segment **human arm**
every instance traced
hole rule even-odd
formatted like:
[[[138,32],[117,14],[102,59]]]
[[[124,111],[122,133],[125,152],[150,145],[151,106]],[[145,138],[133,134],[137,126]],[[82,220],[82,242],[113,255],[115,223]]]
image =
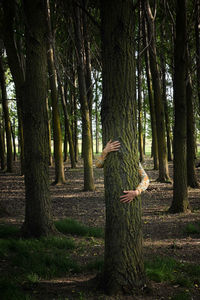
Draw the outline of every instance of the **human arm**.
[[[124,195],[120,196],[120,201],[124,203],[129,203],[134,200],[133,199],[139,195],[148,188],[149,184],[149,179],[147,174],[140,163],[139,164],[139,170],[138,168],[139,175],[141,180],[138,186],[137,186],[135,190],[123,191],[124,193]]]
[[[108,141],[106,145],[101,154],[101,156],[97,157],[96,161],[95,163],[96,167],[101,168],[103,167],[105,159],[106,159],[107,155],[111,152],[118,151],[120,147],[120,142],[118,141],[114,141],[113,143],[111,139],[110,141]]]

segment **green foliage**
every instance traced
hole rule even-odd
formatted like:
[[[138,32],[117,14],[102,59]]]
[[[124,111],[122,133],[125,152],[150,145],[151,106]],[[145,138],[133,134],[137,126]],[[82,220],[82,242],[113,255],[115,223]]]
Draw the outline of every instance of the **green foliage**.
[[[61,232],[65,234],[74,234],[80,236],[91,236],[95,237],[102,238],[104,237],[104,233],[102,228],[94,227],[89,227],[78,222],[78,221],[71,219],[68,218],[54,222],[57,229]]]
[[[200,284],[200,266],[198,265],[191,264],[187,263],[181,263],[179,262],[174,259],[167,257],[159,257],[145,263],[145,268],[147,276],[152,280],[158,282],[170,281],[173,284],[188,288],[192,288],[193,286],[198,285]]]
[[[200,223],[198,224],[190,224],[186,225],[185,229],[184,230],[185,233],[190,234],[199,234],[200,232]]]

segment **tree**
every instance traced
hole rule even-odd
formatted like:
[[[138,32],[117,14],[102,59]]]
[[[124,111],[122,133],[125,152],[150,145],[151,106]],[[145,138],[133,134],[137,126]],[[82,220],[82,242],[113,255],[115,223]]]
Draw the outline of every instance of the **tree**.
[[[13,162],[12,143],[12,139],[11,124],[10,120],[8,104],[7,97],[6,85],[5,78],[5,74],[3,60],[3,54],[1,49],[0,58],[0,84],[2,95],[2,100],[3,112],[5,123],[6,138],[7,152],[7,172],[12,172],[13,170]]]
[[[26,20],[26,69],[25,92],[26,100],[23,106],[24,138],[25,160],[25,195],[26,199],[25,216],[25,221],[22,227],[23,236],[36,237],[45,236],[55,233],[51,216],[51,211],[49,187],[49,175],[48,171],[49,161],[48,123],[46,104],[47,63],[46,46],[47,27],[46,24],[46,0],[38,0],[34,1],[28,0],[24,0],[24,9]]]
[[[154,94],[156,118],[156,125],[157,135],[158,147],[159,169],[159,174],[158,181],[163,182],[170,182],[169,172],[168,170],[167,151],[165,135],[165,122],[164,107],[162,99],[161,85],[160,72],[158,62],[156,44],[155,25],[154,20],[155,22],[155,16],[153,16],[149,3],[149,0],[145,0],[145,10],[147,21],[148,35],[148,39],[150,44],[149,50],[150,66],[152,78],[152,82]]]
[[[170,212],[177,213],[182,212],[186,212],[189,207],[187,188],[187,157],[186,153],[187,135],[186,94],[186,64],[187,66],[186,50],[186,0],[176,0],[176,32],[174,48],[174,98],[175,114],[174,137],[174,179],[173,200],[170,208]]]
[[[140,197],[129,205],[122,205],[119,200],[121,194],[124,189],[132,189],[138,184],[138,170],[136,108],[135,88],[134,27],[133,5],[131,0],[121,0],[117,2],[113,0],[108,1],[104,0],[101,8],[102,40],[103,86],[102,117],[103,137],[104,145],[110,139],[119,140],[121,144],[121,148],[120,152],[110,154],[106,160],[104,170],[106,213],[105,247],[104,283],[107,293],[111,294],[126,293],[131,294],[143,287],[145,282],[144,270],[142,252],[141,213],[141,202]]]
[[[89,106],[87,97],[87,93],[85,77],[84,54],[84,46],[83,48],[84,43],[83,36],[81,31],[82,25],[80,9],[77,5],[74,8],[74,23],[75,37],[75,41],[77,52],[77,68],[79,88],[80,102],[81,106],[82,122],[82,126],[83,148],[84,170],[84,190],[94,190],[94,179],[93,175],[92,154],[92,140],[90,122]]]
[[[16,32],[22,32],[21,26],[23,28],[22,21],[18,15],[20,10],[17,6],[15,2],[11,0],[3,0],[3,29],[2,27],[3,34],[3,38],[6,50],[9,65],[15,85],[16,94],[17,102],[18,126],[20,147],[20,155],[21,171],[21,175],[25,174],[24,173],[24,139],[22,119],[22,110],[23,102],[25,101],[24,96],[25,69],[24,64],[24,58],[22,44],[20,35],[18,35],[18,40],[16,36]],[[18,27],[14,27],[14,20],[18,20],[19,18]]]
[[[48,32],[47,47],[48,45],[47,57],[48,65],[49,79],[51,91],[52,112],[53,124],[54,149],[55,167],[55,184],[60,184],[65,183],[64,166],[63,162],[62,143],[62,136],[60,120],[58,105],[58,101],[57,78],[55,64],[54,59],[53,38],[51,26],[51,20],[49,0],[46,0],[47,4],[46,6],[47,8],[46,17],[47,15],[47,24]]]

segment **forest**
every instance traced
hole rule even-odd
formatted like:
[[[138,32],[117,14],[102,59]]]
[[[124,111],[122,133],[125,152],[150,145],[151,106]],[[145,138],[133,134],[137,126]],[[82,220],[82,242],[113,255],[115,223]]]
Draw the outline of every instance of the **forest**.
[[[28,0],[0,0],[0,7],[0,297],[4,300],[55,299],[158,300],[163,299],[180,300],[196,300],[200,299],[200,134],[200,0]],[[130,203],[122,203],[121,197],[129,191],[134,192],[140,183],[138,168],[142,165],[151,183],[145,191],[141,189]],[[103,151],[109,141],[120,142],[120,148],[104,157]],[[101,158],[103,162],[103,168],[97,168],[97,162]]]

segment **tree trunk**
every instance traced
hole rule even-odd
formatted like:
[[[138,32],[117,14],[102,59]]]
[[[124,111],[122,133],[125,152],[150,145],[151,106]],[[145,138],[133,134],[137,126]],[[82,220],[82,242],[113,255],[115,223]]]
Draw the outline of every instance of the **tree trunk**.
[[[51,145],[51,123],[50,118],[51,120],[49,109],[48,97],[46,97],[46,106],[48,118],[48,132],[49,148],[49,166],[52,166],[53,162],[52,156]]]
[[[1,169],[3,172],[6,168],[5,152],[5,148],[4,135],[4,129],[1,121],[0,124],[0,157]],[[1,104],[0,106],[0,113],[1,111]]]
[[[15,134],[15,118],[13,121],[13,125],[11,125],[12,140],[13,144],[13,160],[16,161],[17,159],[16,149]]]
[[[151,120],[152,140],[152,150],[154,165],[154,169],[157,170],[159,165],[158,160],[158,144],[157,139],[156,122],[155,107],[155,103],[153,94],[152,83],[152,79],[151,72],[149,64],[149,51],[147,48],[147,32],[146,27],[145,20],[143,17],[143,37],[144,49],[146,49],[145,54],[145,64],[147,81],[148,91],[149,100],[150,112]]]
[[[171,145],[170,132],[170,125],[169,118],[168,107],[166,91],[166,64],[164,51],[161,51],[160,60],[161,64],[162,82],[162,97],[164,105],[165,119],[166,130],[167,144],[167,151],[168,161],[172,161]],[[161,41],[162,45],[164,45],[164,43],[166,36],[165,31],[163,27],[163,22],[160,27]]]
[[[123,194],[123,190],[134,189],[138,182],[138,160],[137,137],[136,107],[135,88],[134,31],[132,4],[130,0],[125,1],[121,0],[117,2],[113,0],[108,1],[104,0],[101,7],[102,33],[103,92],[102,109],[102,115],[103,137],[104,145],[109,140],[119,140],[121,144],[121,148],[119,152],[111,153],[105,161],[104,170],[106,213],[105,244],[104,285],[107,293],[114,295],[123,293],[132,294],[144,286],[145,280],[143,261],[142,248],[141,217],[141,202],[140,197],[129,205],[123,204],[119,201],[119,197]]]
[[[155,29],[155,25],[150,6],[148,0],[145,0],[145,10],[147,18],[148,38],[150,42],[149,52],[151,73],[152,77],[152,81],[154,93],[156,120],[157,137],[158,145],[159,171],[159,176],[157,180],[161,182],[171,182],[169,175],[168,167],[167,154],[167,150],[165,136],[165,122],[164,107],[162,99],[160,73],[157,60],[156,44]]]
[[[6,138],[7,152],[7,172],[12,172],[13,170],[13,162],[12,143],[11,122],[10,121],[8,105],[7,94],[6,89],[5,74],[4,70],[3,61],[2,51],[0,50],[1,51],[0,58],[0,83],[2,94],[2,100],[3,112],[5,123]]]
[[[194,114],[193,95],[193,91],[192,82],[190,74],[189,75],[190,70],[188,70],[188,74],[186,90],[187,108],[187,182],[188,186],[193,187],[191,188],[195,188],[199,187],[196,173],[195,162],[195,125]]]
[[[85,78],[84,58],[83,39],[81,31],[80,9],[77,7],[75,7],[74,12],[75,18],[74,22],[75,36],[75,40],[77,51],[77,58],[78,62],[77,67],[78,78],[80,98],[81,109],[82,119],[82,125],[83,147],[84,171],[84,190],[94,190],[93,164],[92,153],[92,141],[90,123],[90,118],[89,109],[87,97]]]
[[[173,200],[170,208],[170,212],[177,213],[182,212],[186,212],[189,206],[188,198],[187,185],[187,158],[186,154],[187,134],[187,127],[186,104],[186,38],[186,0],[176,0],[176,35],[174,49],[174,62],[175,66],[174,70],[174,98],[175,114],[174,137],[174,179]]]
[[[22,114],[22,110],[24,99],[24,89],[25,75],[24,64],[23,51],[20,43],[18,43],[18,49],[16,46],[15,30],[13,25],[14,21],[17,17],[17,13],[15,10],[15,2],[11,0],[4,0],[3,3],[4,18],[3,25],[3,29],[4,33],[3,37],[7,55],[8,59],[8,63],[10,68],[15,85],[16,94],[17,102],[18,126],[20,150],[20,158],[21,168],[20,172],[22,176],[24,173],[24,137],[22,119],[23,118]]]
[[[142,30],[141,21],[141,1],[139,1],[138,16],[138,47],[137,66],[138,71],[137,73],[138,83],[138,87],[137,91],[138,95],[138,141],[140,158],[140,162],[143,162],[144,160],[143,145],[143,135],[142,116],[142,94],[141,96],[142,91],[141,87],[142,83],[141,64],[141,54],[140,56],[141,48],[141,35],[142,37],[141,28]]]
[[[24,132],[25,154],[25,187],[26,197],[25,220],[22,228],[23,236],[36,237],[52,235],[54,231],[51,215],[51,211],[49,187],[49,152],[48,129],[48,118],[46,106],[46,85],[47,81],[46,42],[47,31],[45,10],[46,11],[46,0],[24,0],[24,8],[26,20],[26,73],[25,90],[26,100],[24,104]]]
[[[65,95],[67,94],[64,92],[64,88],[65,87],[61,86],[60,78],[59,80],[59,87],[61,98],[64,113],[65,121],[65,126],[66,128],[69,145],[69,149],[71,164],[71,168],[76,168],[75,154],[73,140],[72,132],[69,118],[67,105]]]
[[[54,147],[55,169],[55,179],[54,183],[57,184],[61,184],[65,183],[64,166],[63,162],[62,141],[62,137],[60,119],[58,105],[58,100],[57,81],[56,70],[54,61],[53,46],[53,39],[51,27],[51,23],[50,10],[49,0],[45,0],[47,1],[47,13],[46,11],[47,21],[48,34],[47,45],[48,49],[47,54],[48,68],[50,85],[51,93],[52,109],[53,127]]]
[[[197,89],[199,104],[199,116],[200,114],[200,0],[196,0],[195,11],[195,32],[196,50],[196,56],[197,74]]]

